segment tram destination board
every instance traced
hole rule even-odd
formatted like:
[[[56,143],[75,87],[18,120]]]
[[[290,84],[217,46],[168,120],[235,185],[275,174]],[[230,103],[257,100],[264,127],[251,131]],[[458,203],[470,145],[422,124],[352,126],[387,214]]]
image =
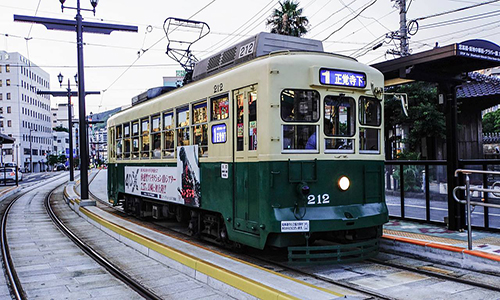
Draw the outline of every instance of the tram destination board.
[[[356,72],[340,70],[329,69],[325,68],[321,68],[319,72],[320,83],[324,85],[343,86],[347,87],[364,88],[366,87],[366,74],[360,72]]]

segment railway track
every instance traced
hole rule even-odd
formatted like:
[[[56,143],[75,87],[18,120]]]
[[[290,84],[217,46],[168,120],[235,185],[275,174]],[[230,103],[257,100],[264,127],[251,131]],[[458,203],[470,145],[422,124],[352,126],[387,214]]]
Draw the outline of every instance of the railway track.
[[[72,232],[64,224],[57,216],[51,206],[50,201],[53,194],[60,186],[57,186],[48,193],[44,198],[44,204],[47,213],[51,220],[59,229],[63,233],[90,257],[107,270],[111,274],[140,295],[147,299],[161,299],[161,298],[132,278],[105,258],[95,251]],[[30,191],[26,191],[12,199],[5,211],[2,217],[1,224],[1,237],[2,255],[4,262],[5,270],[12,297],[15,299],[27,299],[26,293],[23,289],[23,286],[17,274],[9,246],[7,235],[7,220],[11,209],[19,199],[26,195]]]
[[[305,268],[298,266],[293,266],[275,259],[270,259],[265,257],[266,253],[263,251],[255,251],[257,254],[234,253],[229,250],[207,242],[194,239],[181,231],[153,223],[133,219],[133,222],[157,230],[161,227],[167,234],[176,236],[186,240],[192,243],[198,243],[204,247],[210,248],[235,257],[274,271],[286,274],[292,277],[301,278],[309,278],[318,281],[339,286],[348,290],[354,291],[369,298],[380,299],[402,299],[386,293],[365,287],[346,279],[341,280],[333,278],[320,274],[312,272],[309,268]],[[367,266],[375,266],[387,268],[393,273],[400,273],[404,272],[408,276],[417,276],[426,277],[430,280],[466,285],[469,288],[474,288],[483,289],[491,292],[500,293],[500,287],[482,282],[478,278],[484,277],[484,274],[468,271],[466,275],[458,275],[454,276],[445,274],[450,272],[443,272],[444,267],[412,267],[380,260],[378,259],[371,259],[361,263]],[[116,213],[124,217],[129,218],[122,212],[116,209]],[[490,274],[490,282],[495,281],[491,278],[499,278]],[[357,268],[350,265],[345,265],[346,268]],[[381,278],[376,279],[374,276],[374,280],[384,280]],[[400,260],[406,260],[403,256]],[[284,260],[286,256],[280,258]]]

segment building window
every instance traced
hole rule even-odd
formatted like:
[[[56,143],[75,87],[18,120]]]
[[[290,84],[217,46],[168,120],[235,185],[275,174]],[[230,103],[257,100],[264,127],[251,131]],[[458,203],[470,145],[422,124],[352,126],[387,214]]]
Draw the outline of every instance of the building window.
[[[3,107],[0,107],[0,114],[3,114]]]
[[[10,120],[7,121],[7,126],[10,127],[12,127],[12,121]]]
[[[3,100],[3,95],[4,94],[0,93],[0,100]]]
[[[1,79],[0,81],[0,87],[4,86],[3,85],[3,81]]]
[[[0,121],[0,128],[3,128],[4,126],[3,121]]]
[[[7,93],[6,95],[8,96],[6,97],[8,101],[9,100],[11,99],[11,93]]]
[[[5,67],[7,73],[11,72],[10,71],[10,66],[8,63]]]
[[[11,106],[7,106],[7,113],[9,113],[10,115],[11,111]]]
[[[10,79],[6,79],[6,86],[10,86],[11,84],[11,80]]]

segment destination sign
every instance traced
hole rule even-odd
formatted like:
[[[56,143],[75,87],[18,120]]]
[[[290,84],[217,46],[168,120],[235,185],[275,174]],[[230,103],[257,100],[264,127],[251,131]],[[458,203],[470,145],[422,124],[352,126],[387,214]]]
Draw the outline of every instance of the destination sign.
[[[366,74],[358,72],[354,72],[337,70],[322,68],[320,70],[320,83],[325,85],[344,86],[351,87],[362,88],[366,87]]]
[[[215,144],[220,143],[224,143],[226,142],[227,134],[226,126],[227,125],[223,124],[212,125],[212,143]]]

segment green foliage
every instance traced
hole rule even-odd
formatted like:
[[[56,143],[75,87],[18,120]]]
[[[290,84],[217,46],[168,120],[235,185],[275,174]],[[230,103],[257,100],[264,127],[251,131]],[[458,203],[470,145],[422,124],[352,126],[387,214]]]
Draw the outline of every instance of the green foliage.
[[[421,192],[422,183],[423,179],[422,172],[424,170],[424,166],[414,165],[403,165],[404,183],[404,192]],[[420,160],[420,153],[412,152],[403,152],[398,155],[397,160]],[[401,183],[400,169],[399,165],[393,172],[393,177]]]
[[[485,114],[482,120],[483,133],[496,133],[500,132],[500,110],[496,110],[496,111]]]
[[[386,92],[393,93],[405,93],[409,96],[408,118],[403,114],[400,100],[395,98],[386,97],[385,106],[385,131],[389,130],[393,128],[397,125],[406,125],[410,130],[407,138],[404,142],[408,143],[410,151],[417,151],[423,137],[424,138],[445,138],[446,127],[445,116],[439,109],[437,103],[437,89],[435,85],[422,82],[415,82],[413,83],[388,88]]]
[[[47,161],[48,165],[52,166],[58,163],[58,157],[57,155],[53,155],[49,154],[47,157]]]
[[[69,133],[69,132],[68,128],[66,128],[61,125],[58,126],[53,128],[53,131],[58,132],[65,132]]]
[[[308,28],[309,21],[307,17],[302,16],[302,9],[298,9],[299,2],[295,2],[294,0],[286,0],[282,2],[279,2],[281,9],[275,9],[271,15],[266,21],[266,26],[271,27],[271,33],[275,33],[283,35],[297,36],[298,37],[302,36],[308,32],[307,26]]]

